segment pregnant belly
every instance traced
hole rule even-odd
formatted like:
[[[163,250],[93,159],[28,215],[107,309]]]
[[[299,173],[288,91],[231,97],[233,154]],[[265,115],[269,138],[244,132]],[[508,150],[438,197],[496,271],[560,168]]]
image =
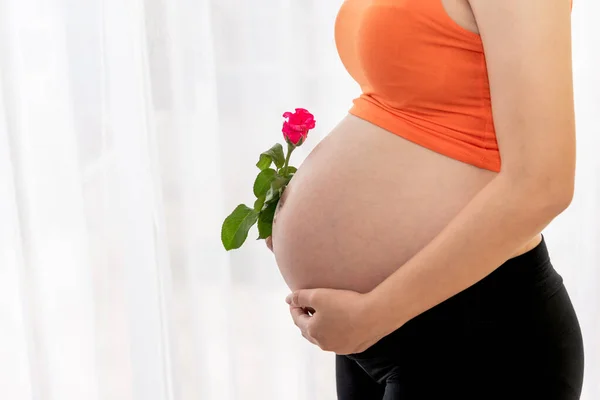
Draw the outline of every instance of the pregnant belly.
[[[292,290],[303,288],[324,287],[353,290],[361,292],[369,291],[397,269],[424,246],[494,177],[495,173],[454,160],[408,141],[349,114],[325,139],[320,142],[306,159],[284,192],[273,228],[273,250],[283,278]]]

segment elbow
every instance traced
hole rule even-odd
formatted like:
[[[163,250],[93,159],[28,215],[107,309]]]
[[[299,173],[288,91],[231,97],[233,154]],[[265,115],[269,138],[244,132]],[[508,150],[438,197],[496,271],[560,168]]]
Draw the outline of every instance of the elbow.
[[[567,185],[548,185],[546,186],[530,186],[529,190],[522,192],[526,196],[522,197],[523,201],[528,203],[532,212],[538,214],[541,219],[553,219],[565,211],[571,204],[573,197],[573,190]]]
[[[574,179],[571,177],[559,178],[560,174],[531,174],[528,179],[522,175],[519,177],[510,177],[510,185],[520,201],[518,202],[527,204],[533,212],[544,214],[545,217],[553,218],[557,216],[567,209],[573,201],[574,193]]]
[[[552,174],[543,175],[541,180],[544,184],[545,188],[542,192],[548,199],[550,205],[555,211],[557,215],[561,213],[569,207],[573,200],[575,187],[575,177],[574,168],[565,168]]]
[[[573,199],[574,194],[574,190],[569,187],[560,187],[558,188],[553,188],[553,190],[549,190],[545,195],[550,197],[548,197],[548,206],[550,211],[556,216],[560,214],[567,209],[570,205]]]

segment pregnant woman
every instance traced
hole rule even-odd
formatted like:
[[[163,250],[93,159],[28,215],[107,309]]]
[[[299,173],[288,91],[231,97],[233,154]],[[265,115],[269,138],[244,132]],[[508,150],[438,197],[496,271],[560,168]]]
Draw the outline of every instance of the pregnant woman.
[[[575,143],[570,31],[570,0],[346,0],[339,11],[334,35],[342,62],[363,90],[348,114],[307,158],[284,192],[269,243],[282,274],[293,293],[287,299],[293,319],[305,338],[325,350],[335,352],[338,398],[342,400],[491,399],[579,399],[583,375],[583,346],[579,323],[561,277],[552,267],[542,230],[570,204],[574,191]]]

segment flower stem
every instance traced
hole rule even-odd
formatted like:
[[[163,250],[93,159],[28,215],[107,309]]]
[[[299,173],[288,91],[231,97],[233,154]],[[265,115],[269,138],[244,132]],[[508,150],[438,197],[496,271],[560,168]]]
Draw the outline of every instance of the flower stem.
[[[287,153],[285,161],[283,168],[283,176],[286,177],[287,177],[288,170],[288,166],[291,154],[295,148],[296,147],[292,144],[288,142],[288,146]]]

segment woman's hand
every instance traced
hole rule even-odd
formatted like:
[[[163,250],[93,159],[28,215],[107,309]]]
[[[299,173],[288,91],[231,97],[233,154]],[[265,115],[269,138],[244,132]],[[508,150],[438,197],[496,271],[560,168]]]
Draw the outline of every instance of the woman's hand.
[[[308,289],[297,291],[287,296],[286,301],[290,306],[290,312],[295,323],[299,328],[305,338],[325,351],[330,351],[342,355],[362,352],[374,344],[387,334],[377,324],[378,317],[369,306],[368,295],[346,290],[322,289]]]

